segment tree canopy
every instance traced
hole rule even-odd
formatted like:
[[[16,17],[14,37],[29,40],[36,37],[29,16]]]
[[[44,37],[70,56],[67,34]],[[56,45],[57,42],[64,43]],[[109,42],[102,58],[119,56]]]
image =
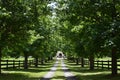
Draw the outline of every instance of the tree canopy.
[[[37,58],[45,59],[47,57],[53,56],[57,53],[56,52],[60,50],[64,52],[67,56],[71,56],[71,55],[77,58],[81,57],[85,57],[90,59],[94,59],[94,57],[100,57],[107,56],[111,57],[114,65],[112,66],[115,70],[116,66],[116,61],[120,56],[119,54],[120,44],[120,1],[118,0],[0,0],[0,57],[5,56],[15,56],[13,57],[25,56],[27,61],[27,57],[30,56]],[[113,69],[113,75],[115,73],[116,75],[116,72]]]

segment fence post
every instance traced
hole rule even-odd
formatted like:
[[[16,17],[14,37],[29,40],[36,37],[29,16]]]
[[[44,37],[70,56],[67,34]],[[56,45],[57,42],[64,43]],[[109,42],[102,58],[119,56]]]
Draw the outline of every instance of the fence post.
[[[30,66],[35,65],[33,63],[33,59],[32,61],[31,59],[30,64],[31,62]]]
[[[6,60],[7,65],[6,63],[6,69],[8,69],[8,60]]]
[[[97,68],[99,68],[99,65],[98,67],[99,64],[98,65],[99,60],[97,62]]]
[[[40,63],[40,58],[38,61],[38,66]]]
[[[31,67],[31,60],[28,60],[28,66]]]
[[[110,68],[110,62],[109,64],[110,61],[108,59],[108,71]]]
[[[13,60],[13,68],[15,68],[15,60]]]
[[[102,70],[103,68],[103,59],[102,61]]]
[[[20,62],[22,62],[22,67],[24,68],[25,61],[24,60]]]
[[[19,66],[19,70],[20,68],[20,59],[18,64]]]
[[[84,67],[85,64],[88,64],[86,63],[85,62],[83,56],[81,59],[81,67]]]

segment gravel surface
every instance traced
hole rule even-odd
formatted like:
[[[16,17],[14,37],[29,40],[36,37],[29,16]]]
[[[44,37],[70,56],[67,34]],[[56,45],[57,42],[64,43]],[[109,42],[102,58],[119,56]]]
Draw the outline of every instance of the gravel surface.
[[[59,60],[61,60],[60,63],[61,61],[61,65],[63,72],[64,70],[64,75],[66,79],[67,80],[77,80],[75,76],[71,73],[67,67],[64,62],[64,60],[61,59],[57,60],[56,62],[49,72],[41,79],[39,80],[49,80],[53,78],[51,77],[53,77],[55,72],[57,69],[58,64]]]

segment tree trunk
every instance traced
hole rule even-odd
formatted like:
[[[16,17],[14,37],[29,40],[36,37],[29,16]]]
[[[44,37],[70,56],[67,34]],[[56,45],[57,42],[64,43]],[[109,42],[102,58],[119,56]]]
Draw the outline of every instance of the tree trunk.
[[[48,61],[51,60],[50,56],[49,58],[48,56]]]
[[[118,48],[114,47],[112,49],[112,74],[113,76],[117,75],[117,49]],[[117,21],[117,12],[116,8],[117,0],[112,0],[113,4],[111,10],[112,8],[111,12],[112,10],[111,14],[112,12],[112,17],[111,15],[113,22],[116,21]],[[114,33],[114,31],[112,35],[114,35],[111,37],[116,37],[117,34],[118,36],[118,32]]]
[[[45,62],[47,62],[47,59],[45,59]]]
[[[94,70],[94,55],[90,55],[90,70]]]
[[[76,58],[76,63],[78,66],[79,62],[79,58]]]
[[[35,60],[35,67],[38,67],[38,57],[36,57]]]
[[[84,67],[84,59],[85,58],[81,57],[81,67]]]
[[[113,76],[117,75],[117,54],[116,56],[117,52],[117,51],[115,47],[112,49],[112,74]]]
[[[28,57],[27,53],[24,53],[25,60],[24,61],[24,69],[28,69]]]
[[[44,63],[44,59],[42,57],[41,59],[41,63],[43,66]]]
[[[52,55],[50,58],[52,59],[49,60],[53,60],[53,59]]]
[[[76,61],[75,57],[72,57],[71,61],[73,62],[77,62]]]

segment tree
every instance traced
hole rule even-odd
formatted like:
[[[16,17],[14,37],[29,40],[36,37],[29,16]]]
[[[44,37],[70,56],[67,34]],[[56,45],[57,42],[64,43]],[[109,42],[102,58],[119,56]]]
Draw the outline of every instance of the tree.
[[[16,0],[18,1],[1,0],[0,2],[1,6],[0,4],[1,11],[0,18],[1,23],[0,24],[0,43],[3,43],[0,46],[1,50],[0,53],[1,57],[0,55],[0,61],[3,53],[2,54],[2,50],[7,46],[9,47],[14,44],[19,44],[17,43],[21,42],[21,38],[22,40],[24,36],[22,35],[26,35],[24,34],[29,35],[26,33],[29,28],[28,25],[29,27],[28,23],[30,22],[30,17],[29,13],[30,15],[30,10],[29,10],[25,7],[28,7],[28,5],[25,6],[25,5],[24,1],[20,1]],[[1,60],[0,62],[1,64]],[[21,33],[23,34],[20,34]],[[15,43],[14,42],[15,40]]]
[[[97,1],[89,0],[83,0],[85,1],[79,0],[73,1],[68,1],[66,0],[66,3],[63,4],[61,0],[61,3],[59,4],[67,5],[68,6],[60,11],[62,11],[64,12],[59,15],[63,16],[64,15],[66,17],[60,17],[62,18],[61,20],[69,21],[73,26],[74,27],[76,27],[76,25],[81,25],[81,23],[84,27],[83,28],[82,34],[85,36],[78,36],[82,39],[79,41],[83,42],[85,50],[89,55],[107,55],[102,53],[102,52],[107,53],[103,51],[110,51],[111,48],[112,52],[112,64],[113,62],[112,69],[112,75],[116,75],[117,73],[117,68],[116,66],[117,58],[115,57],[118,49],[117,49],[118,47],[116,43],[116,38],[117,40],[119,34],[118,31],[119,31],[118,26],[116,23],[119,22],[119,10],[118,10],[120,5],[118,0],[113,0],[109,1],[105,0],[106,1],[95,0]],[[109,45],[109,50],[107,50],[108,48]],[[91,60],[92,62],[93,65],[93,60]],[[78,32],[81,33],[81,32],[82,31]],[[93,59],[93,58],[94,57],[90,58]],[[114,26],[117,25],[116,27]],[[102,26],[103,28],[100,27]],[[85,31],[84,29],[85,26]],[[92,68],[95,66],[91,67]],[[116,33],[117,31],[117,35]],[[108,36],[110,37],[107,37]],[[100,39],[102,40],[99,40]],[[88,42],[85,42],[86,41]],[[97,41],[99,42],[96,42]]]

